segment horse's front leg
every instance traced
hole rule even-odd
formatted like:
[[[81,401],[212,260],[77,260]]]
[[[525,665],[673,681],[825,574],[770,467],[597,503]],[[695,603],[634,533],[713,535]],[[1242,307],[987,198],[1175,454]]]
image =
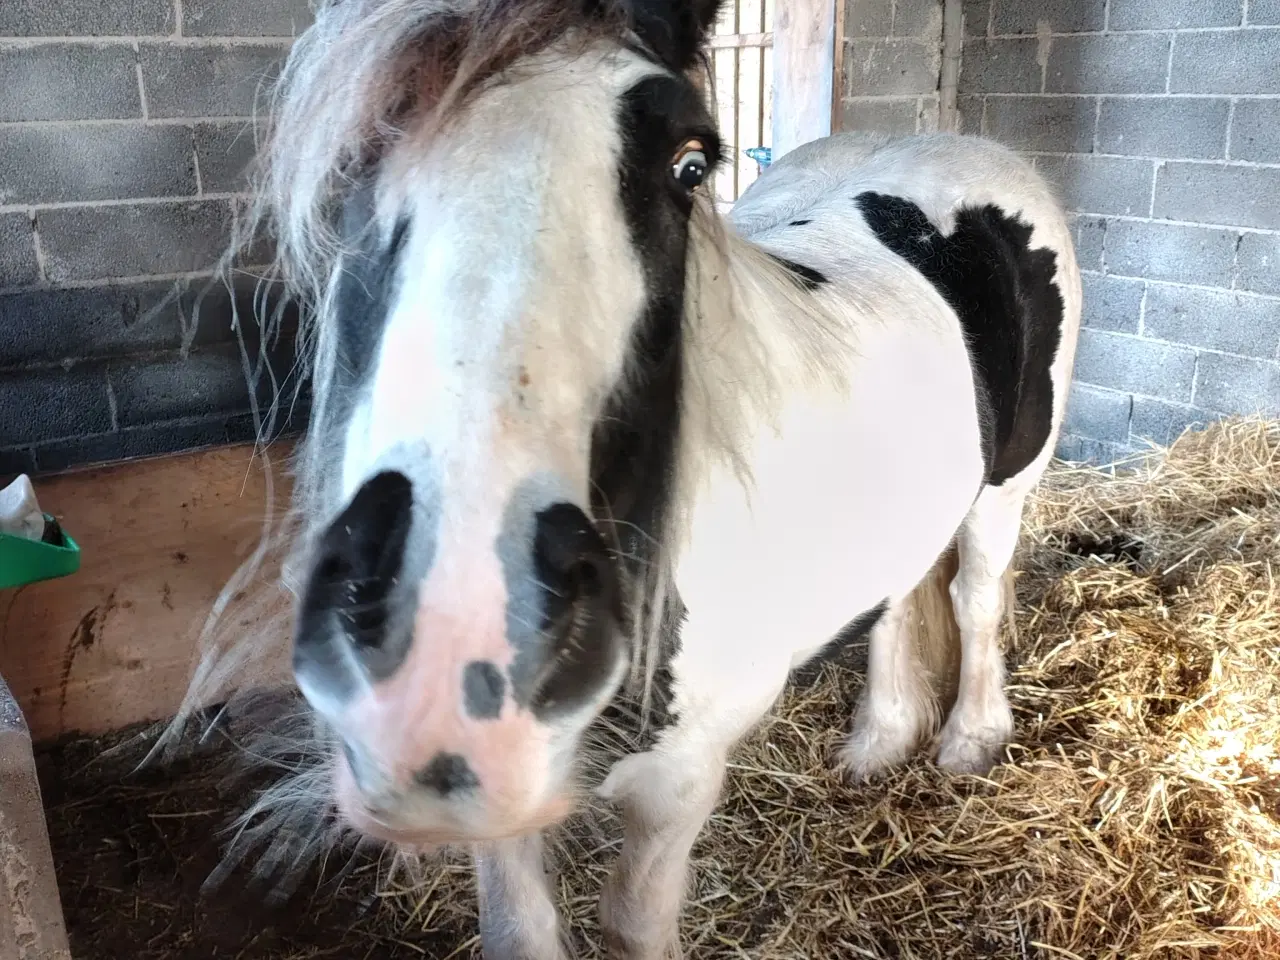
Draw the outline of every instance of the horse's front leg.
[[[477,879],[481,937],[485,960],[566,960],[568,953],[563,943],[551,883],[546,870],[541,835],[534,835],[477,845],[473,853]]]
[[[709,754],[682,764],[673,754],[651,751],[626,757],[616,765],[600,792],[621,805],[625,831],[621,852],[600,898],[600,917],[606,955],[613,960],[655,960],[678,955],[678,923],[685,893],[687,867],[690,849],[715,805],[724,776],[725,758]]]
[[[694,658],[679,656],[675,663],[677,723],[665,730],[652,750],[622,758],[614,767],[598,792],[620,806],[624,822],[624,839],[620,855],[601,896],[600,913],[606,953],[612,960],[655,960],[680,955],[678,925],[685,894],[687,867],[692,846],[719,799],[729,750],[770,707],[786,683],[790,665],[771,657],[752,663],[708,662],[708,670],[699,669]]]

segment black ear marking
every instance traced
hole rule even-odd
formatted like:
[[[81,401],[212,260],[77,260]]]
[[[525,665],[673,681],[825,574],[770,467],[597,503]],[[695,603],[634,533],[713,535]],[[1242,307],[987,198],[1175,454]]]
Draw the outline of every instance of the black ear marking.
[[[678,72],[686,71],[694,66],[707,35],[717,19],[722,0],[626,0],[634,31],[666,65]]]

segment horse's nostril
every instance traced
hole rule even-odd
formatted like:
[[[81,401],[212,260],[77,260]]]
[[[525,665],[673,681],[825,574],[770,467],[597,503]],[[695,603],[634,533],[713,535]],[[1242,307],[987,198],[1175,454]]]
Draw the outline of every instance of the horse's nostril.
[[[537,656],[528,658],[529,665],[537,664],[524,679],[518,659],[513,682],[517,695],[526,695],[537,713],[544,716],[571,709],[597,694],[618,660],[618,643],[615,627],[619,614],[615,575],[611,553],[589,517],[579,507],[561,501],[537,513],[534,543],[534,576],[542,591],[542,621],[538,631]]]
[[[345,643],[363,653],[375,653],[386,644],[390,601],[400,576],[412,517],[413,490],[411,482],[402,472],[386,471],[369,478],[323,534],[317,550],[317,559],[300,608],[297,651],[332,673],[347,661],[336,649]]]
[[[610,574],[610,558],[607,547],[588,516],[578,507],[566,502],[552,505],[538,514],[535,538],[535,554],[540,579],[551,590],[569,602],[600,595]]]

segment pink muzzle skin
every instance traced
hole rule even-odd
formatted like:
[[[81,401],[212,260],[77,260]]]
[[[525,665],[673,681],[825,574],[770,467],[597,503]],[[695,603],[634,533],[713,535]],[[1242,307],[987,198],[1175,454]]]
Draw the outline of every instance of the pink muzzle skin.
[[[497,716],[474,717],[464,701],[464,676],[469,664],[484,662],[505,678],[515,654],[506,637],[506,590],[495,564],[475,564],[463,590],[457,575],[440,568],[422,584],[411,647],[400,669],[347,706],[339,723],[367,777],[357,778],[347,757],[340,757],[336,766],[335,797],[341,816],[359,832],[399,844],[436,844],[497,839],[529,833],[564,819],[574,807],[570,786],[553,771],[553,729],[516,703],[506,682]],[[434,772],[444,758],[460,771],[453,782],[442,782]]]
[[[345,758],[336,763],[334,788],[337,811],[344,824],[361,834],[380,841],[425,852],[451,844],[494,841],[531,834],[560,823],[574,812],[576,803],[569,792],[557,793],[544,802],[524,810],[518,815],[488,810],[479,795],[453,801],[403,794],[395,798],[372,799],[359,789]]]

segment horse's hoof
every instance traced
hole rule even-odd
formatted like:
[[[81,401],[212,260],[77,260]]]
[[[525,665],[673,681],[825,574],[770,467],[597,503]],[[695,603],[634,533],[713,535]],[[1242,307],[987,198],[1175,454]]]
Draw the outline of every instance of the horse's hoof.
[[[654,941],[630,936],[619,931],[606,928],[602,932],[604,955],[608,960],[681,960],[682,953],[677,938],[659,938]]]
[[[994,730],[983,730],[972,733],[949,734],[944,730],[937,756],[937,766],[950,773],[960,775],[985,775],[1003,759],[1004,749],[1010,737]]]
[[[874,729],[857,729],[846,738],[835,757],[835,767],[849,783],[856,785],[864,783],[884,774],[905,763],[916,748],[916,738],[910,731]]]

